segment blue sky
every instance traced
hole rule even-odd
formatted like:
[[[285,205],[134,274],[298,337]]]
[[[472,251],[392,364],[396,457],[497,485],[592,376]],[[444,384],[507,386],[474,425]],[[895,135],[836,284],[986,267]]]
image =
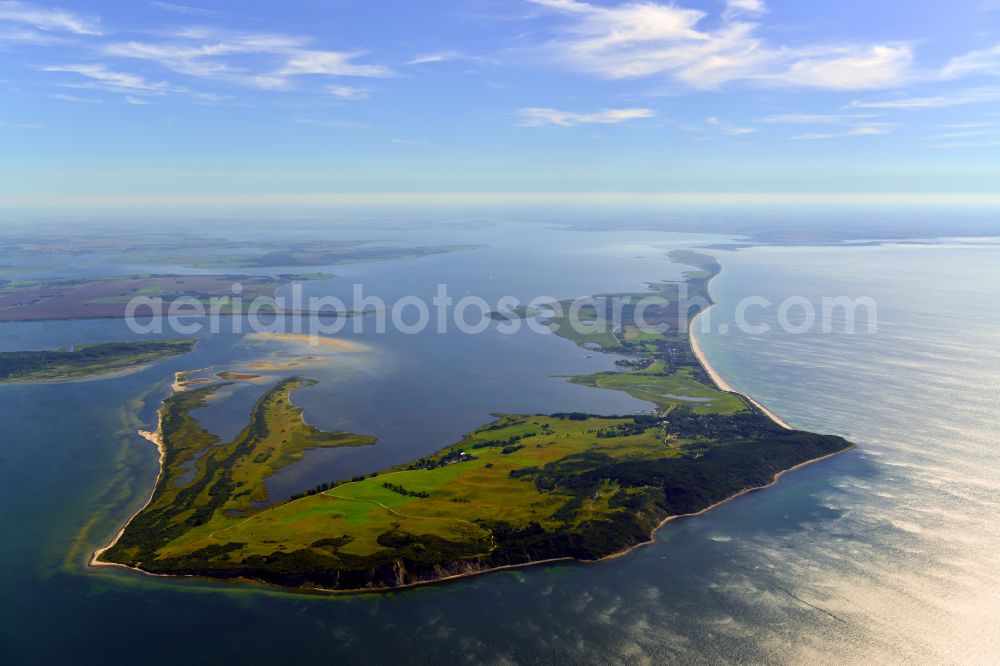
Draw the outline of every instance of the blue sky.
[[[672,3],[565,0],[305,0],[178,3],[110,0],[54,4],[0,0],[0,203],[228,201],[422,200],[640,198],[686,201],[767,198],[821,201],[895,199],[1000,203],[1000,0],[678,0]]]

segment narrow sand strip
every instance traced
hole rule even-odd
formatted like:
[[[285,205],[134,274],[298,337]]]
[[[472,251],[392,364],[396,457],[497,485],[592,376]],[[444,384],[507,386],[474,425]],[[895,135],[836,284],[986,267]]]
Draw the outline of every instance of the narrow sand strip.
[[[136,431],[139,435],[156,446],[159,456],[157,478],[146,501],[126,522],[108,545],[99,549],[93,553],[89,565],[93,567],[117,567],[134,568],[110,562],[103,562],[99,559],[104,552],[115,546],[132,520],[151,503],[153,496],[163,474],[165,450],[163,443],[162,426],[162,407],[157,414],[158,421],[156,431],[151,432],[142,430]]]
[[[715,305],[714,303],[692,319],[689,325],[689,343],[692,350],[699,362],[720,390],[734,394],[758,410],[784,429],[794,430],[794,428],[782,419],[748,395],[737,391],[711,366],[701,348],[695,334],[695,324],[702,315]]]

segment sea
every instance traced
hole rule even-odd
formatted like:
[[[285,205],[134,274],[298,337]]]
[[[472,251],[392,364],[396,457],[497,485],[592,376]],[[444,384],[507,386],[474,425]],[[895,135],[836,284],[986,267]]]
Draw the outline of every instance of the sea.
[[[261,358],[286,358],[301,352],[234,331],[202,332],[196,351],[133,373],[80,383],[0,385],[0,664],[427,663],[544,664],[889,663],[984,664],[1000,662],[1000,354],[996,344],[1000,321],[1000,243],[990,238],[889,239],[878,243],[739,246],[729,234],[603,229],[506,218],[471,224],[369,232],[420,244],[463,244],[461,251],[409,259],[319,267],[337,275],[307,289],[349,296],[356,283],[390,303],[409,294],[427,298],[443,283],[455,296],[564,298],[643,289],[648,282],[679,278],[686,268],[667,259],[670,250],[707,248],[724,267],[711,286],[716,306],[697,337],[718,373],[798,428],[841,435],[858,444],[854,450],[785,475],[771,488],[741,496],[703,515],[669,522],[650,545],[598,564],[560,564],[507,571],[393,593],[343,596],[294,592],[258,584],[152,577],[128,571],[87,566],[92,552],[107,543],[148,496],[157,472],[156,450],[135,433],[155,426],[156,412],[178,370],[238,370]],[[349,324],[339,336],[364,344],[364,350],[287,370],[319,381],[294,395],[310,424],[379,436],[376,447],[314,453],[270,479],[269,490],[276,500],[318,483],[400,463],[443,447],[503,411],[637,413],[651,407],[624,394],[569,384],[565,376],[612,369],[615,358],[525,329],[511,336],[498,333],[354,331]],[[138,337],[118,319],[0,324],[0,351],[42,349]],[[224,436],[235,434],[266,385],[244,384],[199,413],[206,426]],[[129,265],[119,257],[48,258],[41,274],[178,272],[182,267]],[[871,305],[853,327],[843,313],[823,318],[823,300],[842,297]],[[301,232],[349,239],[365,232],[320,226]]]

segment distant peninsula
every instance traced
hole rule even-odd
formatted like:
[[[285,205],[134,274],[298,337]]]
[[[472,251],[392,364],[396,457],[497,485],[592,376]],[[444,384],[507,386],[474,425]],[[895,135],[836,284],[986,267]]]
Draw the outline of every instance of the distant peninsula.
[[[199,303],[206,308],[210,306],[213,298],[228,298],[234,295],[233,286],[239,283],[241,297],[248,303],[257,298],[274,298],[281,287],[294,282],[329,279],[335,276],[325,273],[283,274],[274,277],[239,275],[170,275],[140,274],[124,277],[55,278],[27,280],[0,280],[0,322],[119,318],[127,316],[129,302],[136,297],[158,299],[161,307],[157,314],[167,314],[170,304],[181,299]],[[231,303],[221,302],[220,314],[231,314]]]
[[[6,352],[0,353],[0,383],[43,382],[76,381],[140,368],[144,365],[189,352],[195,347],[196,339],[177,339],[175,340],[133,341],[78,345],[72,349]]]
[[[270,501],[263,479],[313,447],[373,445],[373,438],[351,433],[327,433],[304,424],[290,394],[308,381],[297,377],[281,382],[259,400],[244,431],[228,444],[204,429],[192,413],[218,390],[219,384],[173,393],[161,408],[157,432],[145,434],[161,451],[161,472],[148,503],[127,524],[111,544],[94,555],[91,564],[127,566],[151,574],[247,579],[303,589],[347,592],[391,590],[513,567],[562,560],[595,561],[621,554],[651,540],[657,528],[672,518],[702,512],[732,497],[773,483],[783,472],[849,449],[853,445],[840,437],[797,431],[771,418],[756,402],[738,393],[720,390],[696,353],[679,309],[650,307],[644,316],[653,326],[642,330],[629,324],[590,334],[572,331],[558,315],[545,319],[554,332],[591,350],[619,354],[621,371],[571,378],[574,382],[597,389],[623,391],[652,405],[650,413],[625,415],[573,414],[502,414],[450,446],[401,466],[350,479],[335,479],[286,500]],[[707,284],[720,268],[713,258],[688,251],[672,258],[693,267],[681,281],[652,284],[650,290],[671,303],[683,293],[709,303]],[[594,311],[593,319],[611,318],[611,311]],[[621,321],[632,320],[627,305]]]

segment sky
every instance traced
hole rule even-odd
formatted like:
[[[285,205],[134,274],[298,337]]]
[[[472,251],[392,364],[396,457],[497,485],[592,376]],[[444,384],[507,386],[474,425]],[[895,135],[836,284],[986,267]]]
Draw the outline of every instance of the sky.
[[[882,201],[1000,204],[1000,0],[691,0],[628,2],[613,0],[288,0],[196,1],[96,0],[61,3],[0,0],[0,205],[200,202],[471,201]]]

